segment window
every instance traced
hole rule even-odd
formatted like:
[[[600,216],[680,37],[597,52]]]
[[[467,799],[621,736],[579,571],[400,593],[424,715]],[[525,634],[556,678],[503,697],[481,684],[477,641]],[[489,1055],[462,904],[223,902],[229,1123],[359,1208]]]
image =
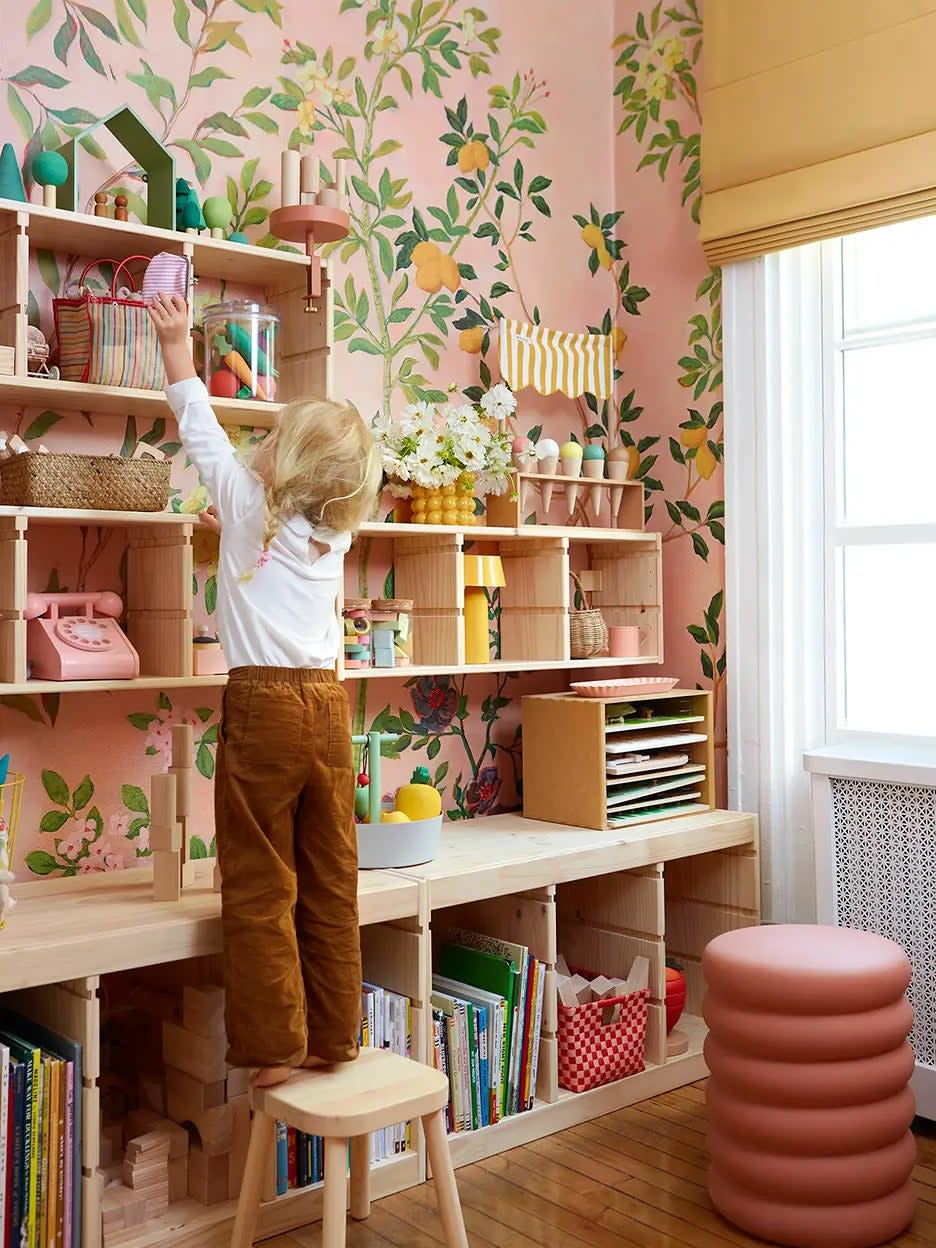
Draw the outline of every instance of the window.
[[[822,243],[824,562],[826,617],[826,726],[830,741],[851,733],[936,737],[936,219],[928,218]]]

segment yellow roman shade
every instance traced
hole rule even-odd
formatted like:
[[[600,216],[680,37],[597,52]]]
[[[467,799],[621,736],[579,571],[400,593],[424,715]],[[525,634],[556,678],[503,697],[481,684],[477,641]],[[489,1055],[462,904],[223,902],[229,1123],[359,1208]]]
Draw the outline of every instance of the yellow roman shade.
[[[702,154],[703,209],[700,236],[709,262],[719,264],[899,220],[936,213],[936,0],[706,0]]]

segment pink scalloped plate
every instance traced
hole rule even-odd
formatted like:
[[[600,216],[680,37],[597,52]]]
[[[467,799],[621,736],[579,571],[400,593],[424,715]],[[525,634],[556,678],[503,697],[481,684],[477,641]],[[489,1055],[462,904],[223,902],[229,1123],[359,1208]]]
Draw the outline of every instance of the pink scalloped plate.
[[[667,692],[673,689],[678,683],[678,678],[664,677],[649,677],[602,681],[593,681],[572,683],[571,688],[579,696],[596,699],[613,699]]]

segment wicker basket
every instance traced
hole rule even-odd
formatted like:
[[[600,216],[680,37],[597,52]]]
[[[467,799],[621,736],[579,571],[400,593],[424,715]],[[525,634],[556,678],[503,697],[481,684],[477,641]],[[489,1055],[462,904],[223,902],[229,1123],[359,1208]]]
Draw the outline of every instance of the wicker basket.
[[[608,630],[600,610],[589,607],[589,598],[578,576],[572,572],[572,579],[576,590],[586,609],[570,611],[570,654],[573,659],[583,659],[590,658],[606,653],[608,649]]]
[[[165,509],[168,501],[170,477],[170,461],[151,458],[130,459],[114,456],[93,456],[63,453],[22,453],[0,463],[0,505],[137,512],[157,512]]]

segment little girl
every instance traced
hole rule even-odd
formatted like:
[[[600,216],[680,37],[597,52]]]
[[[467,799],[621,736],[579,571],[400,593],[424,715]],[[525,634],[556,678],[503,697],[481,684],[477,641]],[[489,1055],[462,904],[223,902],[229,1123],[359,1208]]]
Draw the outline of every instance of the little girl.
[[[334,670],[342,640],[334,604],[342,585],[343,559],[355,528],[371,514],[380,481],[379,459],[369,431],[353,406],[330,401],[296,400],[283,407],[276,427],[258,449],[252,471],[240,464],[192,364],[186,302],[176,295],[159,295],[148,308],[161,344],[168,384],[167,399],[178,420],[181,440],[210,495],[221,529],[218,608],[219,634],[230,669],[222,710],[215,782],[216,832],[221,873],[228,1060],[235,1067],[259,1067],[255,1080],[262,1087],[285,1081],[296,1066],[349,1061],[358,1051],[361,987],[353,765],[348,701]]]

